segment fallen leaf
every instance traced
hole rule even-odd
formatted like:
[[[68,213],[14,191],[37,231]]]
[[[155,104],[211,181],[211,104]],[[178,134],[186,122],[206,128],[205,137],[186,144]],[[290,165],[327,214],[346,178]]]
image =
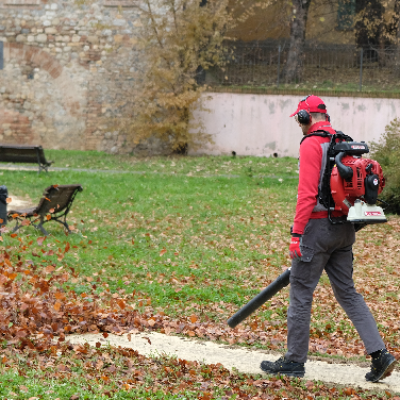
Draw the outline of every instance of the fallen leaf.
[[[47,274],[52,273],[55,269],[55,267],[51,265],[48,265],[44,270]]]
[[[143,339],[146,339],[151,346],[151,342],[149,338],[150,337],[143,337]]]
[[[195,323],[198,319],[199,318],[195,315],[193,315],[190,317],[190,321],[193,323]]]

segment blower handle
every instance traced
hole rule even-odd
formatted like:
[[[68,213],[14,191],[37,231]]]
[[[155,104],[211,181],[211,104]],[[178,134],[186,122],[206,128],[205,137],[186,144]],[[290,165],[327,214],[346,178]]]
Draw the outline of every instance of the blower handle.
[[[288,269],[256,296],[245,305],[230,318],[227,322],[230,327],[233,328],[235,327],[246,318],[262,305],[290,283],[290,272],[291,268]]]
[[[338,171],[341,177],[347,181],[351,180],[353,176],[353,171],[351,167],[346,166],[341,162],[343,158],[346,154],[345,152],[340,152],[336,155],[335,160],[335,162],[337,166]]]

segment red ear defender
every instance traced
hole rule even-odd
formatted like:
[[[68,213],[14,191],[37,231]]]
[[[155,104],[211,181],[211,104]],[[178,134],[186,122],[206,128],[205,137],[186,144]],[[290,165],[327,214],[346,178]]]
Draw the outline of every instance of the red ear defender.
[[[302,124],[307,125],[312,122],[312,117],[310,113],[308,111],[304,110],[300,110],[297,114],[297,121]]]

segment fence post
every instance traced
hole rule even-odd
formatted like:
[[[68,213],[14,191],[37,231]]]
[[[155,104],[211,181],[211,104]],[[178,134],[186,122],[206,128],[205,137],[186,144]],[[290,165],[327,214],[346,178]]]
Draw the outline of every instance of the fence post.
[[[279,88],[280,80],[280,61],[281,51],[281,47],[279,44],[278,49],[278,60],[277,77],[277,88]]]
[[[363,63],[363,48],[361,48],[360,53],[360,77],[359,90],[362,91],[362,77],[363,69],[362,71]]]

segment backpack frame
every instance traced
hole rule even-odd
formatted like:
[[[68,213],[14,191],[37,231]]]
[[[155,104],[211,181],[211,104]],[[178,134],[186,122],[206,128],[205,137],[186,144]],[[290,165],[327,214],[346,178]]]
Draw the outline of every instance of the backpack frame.
[[[326,137],[330,138],[329,146],[327,152],[327,160],[325,170],[323,171],[321,188],[318,186],[318,200],[323,206],[327,208],[328,212],[328,217],[329,221],[333,224],[340,224],[346,222],[342,220],[333,220],[331,216],[331,211],[335,208],[331,206],[334,202],[331,193],[330,180],[332,171],[335,164],[335,157],[338,152],[334,150],[338,139],[340,143],[344,141],[349,142],[354,140],[349,136],[340,131],[334,131],[337,133],[332,134],[327,131],[323,130],[319,130],[305,136],[304,136],[300,143],[300,146],[305,139],[313,136]]]

